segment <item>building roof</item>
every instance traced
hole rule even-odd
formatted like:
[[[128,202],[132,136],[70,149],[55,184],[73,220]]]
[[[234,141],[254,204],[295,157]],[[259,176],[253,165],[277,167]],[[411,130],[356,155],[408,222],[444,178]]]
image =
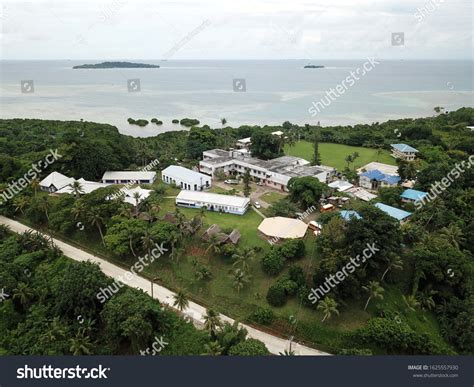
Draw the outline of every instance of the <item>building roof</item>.
[[[335,189],[340,192],[346,191],[348,189],[353,187],[353,184],[350,183],[346,181],[341,180],[337,180],[327,185],[330,187]]]
[[[238,139],[237,142],[243,143],[248,144],[246,143],[251,143],[251,137],[247,137],[247,138]]]
[[[413,200],[416,201],[421,200],[429,193],[422,191],[420,191],[412,189],[406,189],[400,196],[405,199]]]
[[[233,245],[237,244],[241,237],[241,233],[237,229],[233,229],[233,231],[229,234],[228,239]]]
[[[401,152],[418,152],[418,150],[406,144],[391,144],[391,146]]]
[[[76,181],[79,182],[81,186],[81,194],[87,194],[92,192],[100,188],[103,188],[109,186],[110,184],[103,183],[91,181],[88,181],[82,178],[81,178]],[[71,183],[57,191],[58,194],[69,193],[69,194],[74,192],[71,186],[72,183]],[[75,181],[74,178],[73,181]]]
[[[376,198],[378,196],[376,195],[371,193],[364,189],[360,187],[352,187],[346,191],[346,193],[359,199],[367,202]]]
[[[369,170],[371,171],[364,172],[360,174],[360,176],[364,176],[372,180],[380,181],[384,181],[392,185],[397,183],[402,179],[397,175],[392,175],[386,174],[378,170]]]
[[[238,207],[244,207],[248,205],[251,199],[243,197],[228,195],[218,194],[206,192],[182,190],[176,198],[176,202],[180,200],[185,201],[200,202],[213,204],[218,205]]]
[[[365,165],[357,169],[357,173],[359,173],[367,171],[371,171],[375,169],[387,175],[398,175],[398,168],[396,165],[392,165],[376,162],[378,161],[372,161],[372,162]]]
[[[53,186],[58,190],[74,182],[74,178],[68,177],[60,173],[55,171],[56,172],[52,172],[42,180],[39,184],[41,187],[45,187],[48,188],[51,186]]]
[[[210,179],[210,177],[201,173],[185,168],[181,166],[171,165],[166,168],[162,171],[162,175],[164,174],[173,178],[183,180],[187,182],[190,182],[198,184],[203,184],[203,180],[206,181]]]
[[[149,196],[152,192],[152,190],[143,189],[139,187],[134,187],[136,188],[123,188],[119,191],[123,192],[124,196],[123,201],[129,203],[133,205],[136,205],[135,193],[139,193],[139,197],[138,201],[139,203],[149,197]]]
[[[284,134],[284,132],[280,131],[275,131],[270,134],[280,136]]]
[[[376,203],[375,206],[386,213],[390,216],[400,221],[405,219],[412,215],[412,213],[391,206],[381,203]]]
[[[144,180],[152,180],[156,177],[156,172],[152,171],[106,171],[103,176],[101,180],[133,180],[137,181]]]
[[[301,238],[305,235],[307,228],[307,224],[301,220],[297,219],[282,217],[273,217],[271,218],[267,218],[262,221],[258,227],[258,230],[264,234],[269,237],[275,237],[283,239],[294,238]]]
[[[340,210],[340,215],[344,220],[348,221],[352,218],[358,219],[362,219],[362,218],[358,212],[353,210],[342,210],[341,212]]]

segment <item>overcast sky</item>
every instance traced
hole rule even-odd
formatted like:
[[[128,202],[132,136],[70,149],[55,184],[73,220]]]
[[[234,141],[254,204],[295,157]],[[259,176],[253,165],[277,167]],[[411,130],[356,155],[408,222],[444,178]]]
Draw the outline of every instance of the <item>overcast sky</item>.
[[[378,58],[411,59],[429,58],[438,59],[472,59],[472,0],[314,0],[183,0],[155,1],[151,0],[41,1],[0,0],[1,41],[1,58],[6,59],[269,59],[347,59],[374,56]],[[392,33],[404,32],[404,45],[392,45]]]

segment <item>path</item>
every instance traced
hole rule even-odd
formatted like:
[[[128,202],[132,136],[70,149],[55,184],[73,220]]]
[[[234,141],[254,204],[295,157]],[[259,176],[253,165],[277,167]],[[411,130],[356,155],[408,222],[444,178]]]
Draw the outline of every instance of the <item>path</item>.
[[[128,282],[125,277],[126,270],[107,261],[61,241],[57,239],[53,238],[54,244],[58,246],[65,255],[77,261],[90,261],[98,264],[101,269],[106,275],[122,282],[132,287],[140,289],[151,295],[151,288],[149,279],[139,276],[133,276]],[[289,349],[289,341],[262,331],[256,329],[244,324],[239,324],[248,331],[248,335],[263,342],[272,354],[277,354]],[[196,303],[190,301],[187,309],[182,313],[192,319],[196,326],[202,327],[204,323],[204,316],[206,312],[206,308]],[[161,285],[154,284],[154,298],[160,301],[160,303],[168,305],[172,307],[174,293]],[[0,215],[0,223],[9,226],[10,230],[17,233],[22,233],[28,230],[37,231],[18,222]],[[292,349],[296,355],[330,355],[330,354],[293,342]],[[224,315],[220,314],[221,320],[226,321],[232,324],[234,320]]]

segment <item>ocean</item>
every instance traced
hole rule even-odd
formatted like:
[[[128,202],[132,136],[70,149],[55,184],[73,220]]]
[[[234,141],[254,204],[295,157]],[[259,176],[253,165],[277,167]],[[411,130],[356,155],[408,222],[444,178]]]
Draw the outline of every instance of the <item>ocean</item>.
[[[474,106],[473,79],[473,61],[444,60],[408,61],[378,60],[365,75],[355,70],[362,68],[367,59],[355,60],[320,60],[316,61],[298,60],[205,60],[124,60],[160,65],[160,69],[71,69],[76,64],[99,63],[104,60],[1,61],[0,102],[0,118],[31,118],[93,121],[115,125],[122,134],[146,137],[167,131],[184,129],[180,125],[172,124],[171,119],[196,118],[214,128],[221,126],[220,119],[225,117],[229,126],[250,125],[276,125],[288,121],[299,124],[315,124],[319,122],[322,126],[380,122],[390,119],[432,116],[434,106],[441,106],[450,111],[465,106]],[[162,127],[152,123],[144,128],[127,124],[128,117],[136,119],[157,119],[163,121]],[[330,101],[317,111],[309,109],[320,100]],[[330,89],[340,90],[330,100],[325,97]],[[317,69],[304,69],[307,64],[322,65],[326,67]],[[342,82],[350,76],[354,82]]]

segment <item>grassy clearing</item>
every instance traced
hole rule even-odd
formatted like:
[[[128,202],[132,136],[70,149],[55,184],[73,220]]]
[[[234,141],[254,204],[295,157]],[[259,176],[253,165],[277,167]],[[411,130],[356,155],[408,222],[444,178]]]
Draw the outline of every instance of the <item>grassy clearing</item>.
[[[319,143],[319,152],[321,156],[322,164],[334,167],[342,171],[348,164],[344,161],[345,157],[355,152],[359,152],[359,156],[351,166],[352,167],[358,168],[370,162],[375,161],[392,165],[396,165],[395,161],[387,150],[382,150],[381,154],[377,155],[377,149],[360,147],[329,143]],[[313,155],[313,147],[312,143],[305,141],[299,141],[293,147],[285,146],[285,154],[300,157],[310,161]]]
[[[264,201],[269,204],[275,203],[276,202],[284,198],[286,196],[276,192],[266,192],[260,197],[262,201]]]

